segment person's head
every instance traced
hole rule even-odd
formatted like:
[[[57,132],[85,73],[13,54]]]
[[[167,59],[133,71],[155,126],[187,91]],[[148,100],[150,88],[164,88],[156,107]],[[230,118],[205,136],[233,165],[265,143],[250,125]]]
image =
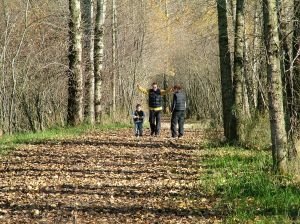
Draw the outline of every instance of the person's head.
[[[155,92],[158,88],[158,84],[155,82],[153,82],[152,84],[152,88]]]
[[[176,92],[180,91],[182,89],[180,85],[176,84],[178,85],[174,85],[173,90]]]
[[[137,104],[136,106],[136,110],[140,111],[142,107],[141,108],[141,104]]]

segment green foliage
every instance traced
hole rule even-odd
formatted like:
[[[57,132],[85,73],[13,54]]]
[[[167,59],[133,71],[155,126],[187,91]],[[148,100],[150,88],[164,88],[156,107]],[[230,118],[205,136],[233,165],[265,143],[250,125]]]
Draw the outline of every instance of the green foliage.
[[[228,215],[226,221],[228,223],[288,223],[300,218],[300,188],[288,178],[279,177],[273,176],[266,167],[271,167],[271,157],[269,152],[230,147],[217,147],[215,148],[210,148],[210,153],[204,156],[203,162],[207,169],[207,173],[201,180],[206,192],[222,199],[218,205],[220,209],[227,210]]]

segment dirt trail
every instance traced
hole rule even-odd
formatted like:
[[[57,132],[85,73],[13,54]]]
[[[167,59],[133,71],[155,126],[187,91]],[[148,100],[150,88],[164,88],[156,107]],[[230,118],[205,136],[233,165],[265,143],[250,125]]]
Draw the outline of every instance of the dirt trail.
[[[199,133],[187,130],[185,138],[179,142],[173,143],[167,139],[168,130],[163,130],[162,136],[156,138],[144,137],[139,140],[132,136],[132,130],[111,131],[100,133],[94,133],[71,140],[31,145],[27,145],[7,156],[1,158],[0,173],[0,223],[214,223],[220,221],[212,207],[216,200],[204,196],[199,187],[199,181],[201,169],[199,161],[199,146],[196,137]]]

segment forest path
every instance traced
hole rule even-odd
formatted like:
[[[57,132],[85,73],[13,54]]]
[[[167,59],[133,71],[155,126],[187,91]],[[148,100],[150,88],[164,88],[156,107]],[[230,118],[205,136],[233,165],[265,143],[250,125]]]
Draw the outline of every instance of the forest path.
[[[200,133],[194,130],[187,130],[184,138],[174,143],[167,138],[170,130],[164,129],[160,137],[153,138],[146,136],[139,139],[133,137],[132,129],[124,129],[116,131],[107,131],[99,133],[93,133],[70,140],[56,141],[31,145],[26,145],[8,155],[1,158],[0,173],[0,223],[217,223],[221,221],[221,217],[213,208],[217,199],[207,197],[201,190],[199,183],[201,176],[202,168],[200,163],[201,157],[201,150],[199,137]]]

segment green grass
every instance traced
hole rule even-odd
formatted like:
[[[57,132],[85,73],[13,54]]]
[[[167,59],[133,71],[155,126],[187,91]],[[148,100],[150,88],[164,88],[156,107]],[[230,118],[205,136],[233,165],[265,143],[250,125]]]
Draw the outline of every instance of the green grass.
[[[79,126],[73,127],[57,127],[41,132],[34,133],[30,132],[23,133],[19,133],[12,135],[4,135],[0,140],[0,155],[5,154],[16,148],[20,144],[26,144],[46,141],[53,140],[65,139],[75,137],[83,134],[90,131],[95,131],[108,130],[124,128],[132,126],[128,124],[118,123],[109,124],[99,125],[93,126],[85,124]]]
[[[270,170],[271,164],[271,152],[253,150],[253,151],[240,148],[230,147],[216,147],[214,148],[209,148],[203,156],[202,163],[206,169],[204,176],[201,176],[201,184],[204,188],[206,193],[222,199],[218,205],[219,209],[227,210],[226,223],[300,223],[300,187],[293,183],[291,178],[275,176]]]

